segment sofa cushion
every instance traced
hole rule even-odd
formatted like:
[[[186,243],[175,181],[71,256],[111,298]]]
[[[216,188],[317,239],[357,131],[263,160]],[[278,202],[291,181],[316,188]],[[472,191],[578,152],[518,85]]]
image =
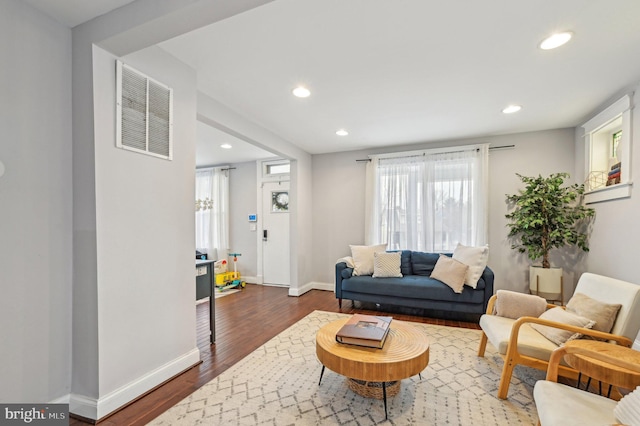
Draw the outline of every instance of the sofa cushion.
[[[452,257],[457,260],[469,266],[464,284],[476,289],[477,283],[485,268],[488,262],[489,250],[488,245],[476,247],[465,246],[459,243],[458,244],[453,253]]]
[[[401,268],[401,252],[376,252],[374,255],[374,271],[372,276],[375,278],[394,277],[402,277]]]
[[[372,275],[374,270],[374,252],[385,252],[387,244],[380,244],[378,245],[368,246],[350,245],[354,266],[353,275]]]
[[[439,281],[429,277],[413,275],[409,275],[401,278],[374,278],[370,276],[354,276],[346,280],[342,281],[342,291],[344,292],[380,295],[380,303],[384,303],[384,297],[396,297],[462,303],[482,304],[484,300],[484,291],[474,290],[468,287],[464,288],[462,293],[458,294],[453,292],[450,287]]]
[[[412,252],[409,250],[404,250],[402,251],[401,252],[401,272],[403,276],[408,275],[413,275],[411,261]]]
[[[440,281],[447,285],[456,293],[462,293],[463,288],[468,266],[454,259],[444,255],[440,255],[438,260],[430,277]]]
[[[439,254],[435,253],[430,253],[418,252],[415,251],[411,253],[410,264],[411,262],[412,275],[430,276],[439,258]]]

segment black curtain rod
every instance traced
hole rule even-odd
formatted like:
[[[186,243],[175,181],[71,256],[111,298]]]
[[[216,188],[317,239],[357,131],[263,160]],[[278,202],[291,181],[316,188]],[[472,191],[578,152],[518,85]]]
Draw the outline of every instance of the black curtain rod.
[[[233,167],[228,167],[230,168],[219,169],[222,171],[234,170],[237,168]]]
[[[500,149],[513,148],[516,146],[514,145],[505,145],[503,146],[490,147],[487,149],[491,150],[496,149]],[[354,160],[357,162],[369,162],[372,160],[369,158],[367,159],[360,159]],[[452,152],[447,152],[449,153],[464,152],[462,151],[450,151]]]

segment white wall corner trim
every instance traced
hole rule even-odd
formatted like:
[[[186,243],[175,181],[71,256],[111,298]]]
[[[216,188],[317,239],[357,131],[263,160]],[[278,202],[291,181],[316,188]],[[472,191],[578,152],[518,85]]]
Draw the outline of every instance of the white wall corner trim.
[[[90,419],[99,420],[144,394],[155,387],[187,370],[200,362],[200,352],[198,348],[195,348],[185,354],[156,369],[151,371],[126,385],[98,399],[88,398],[84,396],[75,394],[71,394],[69,411],[74,414]]]
[[[311,290],[315,289],[319,290],[334,291],[335,285],[331,283],[313,282],[308,282],[302,286],[295,288],[289,288],[289,296],[293,296],[298,297]]]

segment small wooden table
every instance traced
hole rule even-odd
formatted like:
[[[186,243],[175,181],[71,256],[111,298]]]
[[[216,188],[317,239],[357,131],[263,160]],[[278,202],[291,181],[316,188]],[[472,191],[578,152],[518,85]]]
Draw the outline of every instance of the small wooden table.
[[[326,367],[335,372],[349,378],[369,382],[382,382],[385,413],[387,419],[386,383],[401,380],[419,374],[427,367],[429,360],[429,343],[424,334],[408,323],[395,320],[391,322],[389,334],[382,349],[370,348],[338,343],[335,339],[336,333],[349,318],[344,318],[330,323],[321,328],[316,335],[316,352],[319,360],[323,365],[320,377],[320,382]]]
[[[573,368],[579,371],[587,372],[590,378],[624,389],[632,390],[640,385],[640,352],[627,347],[606,342],[582,339],[569,341],[564,345],[573,352],[565,355],[565,361]],[[586,354],[581,354],[583,349]]]

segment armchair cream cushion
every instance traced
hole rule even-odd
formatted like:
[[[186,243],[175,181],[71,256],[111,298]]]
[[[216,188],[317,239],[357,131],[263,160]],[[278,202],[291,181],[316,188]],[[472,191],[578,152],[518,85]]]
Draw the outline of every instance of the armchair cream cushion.
[[[547,307],[547,301],[540,296],[504,290],[498,290],[495,308],[495,315],[508,318],[517,319],[524,316],[538,317],[546,311]]]
[[[617,402],[602,396],[559,383],[542,380],[536,382],[534,389],[534,398],[538,412],[539,421],[542,426],[603,426],[616,424],[617,422],[614,412]]]

